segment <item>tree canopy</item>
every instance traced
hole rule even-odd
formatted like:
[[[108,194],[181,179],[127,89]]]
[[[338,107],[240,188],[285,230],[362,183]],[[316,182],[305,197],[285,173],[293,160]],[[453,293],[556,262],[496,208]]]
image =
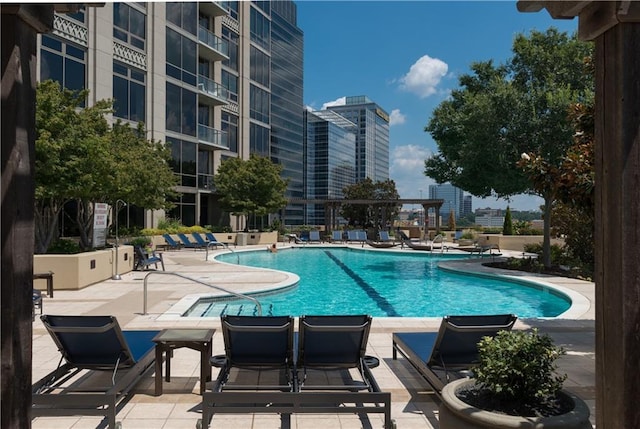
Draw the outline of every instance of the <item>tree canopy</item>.
[[[506,63],[496,66],[490,61],[474,63],[471,67],[472,73],[459,77],[460,88],[453,91],[450,98],[442,102],[435,110],[425,130],[431,133],[440,151],[425,161],[425,174],[440,183],[449,182],[478,197],[508,197],[522,193],[538,194],[545,199],[545,266],[549,255],[549,225],[551,206],[556,194],[534,184],[518,164],[522,153],[538,154],[550,165],[559,166],[573,142],[574,127],[568,115],[573,104],[593,98],[594,83],[592,70],[585,66],[585,60],[592,57],[593,44],[579,41],[576,35],[569,36],[552,28],[544,32],[532,31],[529,36],[518,34],[513,43],[513,55]]]
[[[383,228],[388,224],[392,224],[392,222],[398,215],[400,208],[399,204],[389,203],[380,203],[375,205],[355,204],[342,204],[340,215],[348,221],[349,225],[357,225],[361,227],[373,226]],[[398,200],[400,197],[394,181],[390,179],[375,182],[369,177],[355,184],[348,186],[343,189],[343,195],[346,200]]]
[[[274,163],[268,158],[252,154],[249,160],[243,160],[239,158],[230,158],[222,162],[214,178],[215,189],[220,196],[219,201],[221,208],[235,215],[250,215],[262,216],[276,212],[287,205],[285,194],[288,182],[281,177],[282,166]]]
[[[50,80],[39,83],[36,92],[36,124],[35,163],[36,198],[35,205],[36,253],[44,253],[57,235],[58,219],[64,205],[70,201],[76,201],[78,209],[76,219],[80,236],[80,247],[85,250],[91,246],[91,230],[93,223],[93,204],[99,202],[109,203],[112,207],[118,199],[150,210],[171,207],[169,200],[177,194],[173,189],[178,180],[168,165],[170,154],[162,143],[146,140],[143,123],[135,129],[119,121],[110,126],[105,116],[112,112],[112,100],[101,100],[89,107],[82,108],[89,91],[72,91],[60,88],[58,83]]]

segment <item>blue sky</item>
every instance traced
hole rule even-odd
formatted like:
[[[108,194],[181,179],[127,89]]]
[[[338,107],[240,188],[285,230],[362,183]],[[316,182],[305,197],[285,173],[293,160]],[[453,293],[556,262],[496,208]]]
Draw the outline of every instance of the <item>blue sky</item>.
[[[429,134],[423,131],[433,110],[458,84],[458,75],[468,73],[471,62],[493,59],[496,64],[510,58],[513,39],[517,33],[528,33],[533,29],[543,31],[552,26],[572,34],[577,28],[577,20],[552,20],[545,10],[537,13],[518,13],[515,1],[298,1],[298,25],[304,32],[304,103],[315,110],[320,110],[328,103],[339,102],[344,96],[365,95],[385,109],[391,116],[390,139],[390,174],[402,198],[415,198],[428,196],[428,186],[436,182],[423,174],[425,159],[437,151],[437,146]],[[509,204],[514,210],[537,210],[543,199],[530,196],[516,196],[509,202],[492,198],[481,200],[474,197],[473,208],[504,208]]]

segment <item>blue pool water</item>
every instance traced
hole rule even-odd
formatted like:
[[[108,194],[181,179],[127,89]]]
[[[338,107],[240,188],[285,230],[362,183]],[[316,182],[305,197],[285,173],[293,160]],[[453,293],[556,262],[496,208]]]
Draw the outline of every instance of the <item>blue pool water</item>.
[[[265,314],[300,316],[304,314],[368,314],[378,317],[439,317],[450,314],[472,314],[513,313],[520,317],[555,317],[570,308],[570,300],[561,294],[546,288],[483,277],[453,273],[437,268],[438,263],[444,259],[452,259],[451,255],[416,253],[379,252],[353,249],[325,247],[284,249],[275,254],[265,251],[242,252],[219,255],[216,260],[239,264],[292,272],[300,276],[300,283],[290,291],[258,297]],[[190,316],[217,317],[223,312],[233,314],[253,314],[256,310],[246,301],[217,301],[204,298],[189,311]]]

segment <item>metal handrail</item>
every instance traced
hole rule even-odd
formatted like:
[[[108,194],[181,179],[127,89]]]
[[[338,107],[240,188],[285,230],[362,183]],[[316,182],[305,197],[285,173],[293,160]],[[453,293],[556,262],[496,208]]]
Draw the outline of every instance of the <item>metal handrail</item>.
[[[250,296],[239,293],[223,288],[219,286],[213,285],[207,283],[181,274],[173,272],[154,271],[150,272],[145,276],[143,286],[143,315],[147,315],[147,288],[148,278],[152,275],[170,275],[178,277],[198,283],[209,287],[229,294],[237,297],[241,299],[245,299],[254,302],[258,310],[258,315],[261,316],[262,314],[262,307],[260,303],[257,299]]]
[[[227,243],[218,242],[216,243],[212,242],[208,242],[206,248],[205,261],[209,261],[208,260],[209,247],[212,246],[219,244],[226,248],[227,250],[236,255],[238,266],[240,263],[239,258],[239,254],[237,254],[234,250],[229,247]]]
[[[444,253],[444,242],[446,238],[447,237],[442,234],[437,234],[432,241],[431,249],[431,253],[433,253],[434,247],[433,247],[437,238],[441,238],[441,242],[440,240],[441,245],[440,249],[440,253]]]

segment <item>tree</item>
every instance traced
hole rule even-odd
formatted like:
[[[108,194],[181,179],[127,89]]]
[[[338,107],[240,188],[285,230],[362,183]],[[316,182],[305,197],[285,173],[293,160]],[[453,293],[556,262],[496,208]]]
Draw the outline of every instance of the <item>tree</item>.
[[[342,204],[340,215],[348,220],[349,225],[358,225],[362,227],[374,226],[378,228],[385,228],[387,224],[392,224],[393,219],[397,216],[400,210],[400,205],[395,203],[357,204],[348,204]],[[355,184],[348,186],[343,189],[344,200],[397,200],[400,198],[394,181],[390,179],[374,182],[368,177],[363,180]]]
[[[508,206],[507,206],[504,220],[503,225],[503,235],[513,235],[513,225],[510,207]]]
[[[249,160],[243,160],[239,158],[230,158],[222,162],[214,178],[215,189],[220,196],[219,202],[222,208],[237,216],[257,215],[262,216],[276,212],[287,205],[287,200],[284,195],[289,182],[281,177],[282,166],[274,163],[268,158],[252,154]]]
[[[90,107],[81,108],[89,92],[85,90],[76,92],[61,88],[56,81],[44,81],[37,86],[36,123],[37,133],[35,163],[36,193],[35,210],[36,238],[36,253],[44,253],[56,237],[58,219],[63,206],[70,201],[76,201],[78,211],[75,221],[78,225],[81,250],[91,247],[94,203],[105,202],[113,206],[119,198],[130,204],[150,209],[170,208],[169,200],[177,194],[173,189],[177,184],[177,179],[168,165],[170,154],[164,145],[146,139],[143,123],[135,129],[119,121],[110,127],[105,116],[112,111],[112,101],[100,100]]]
[[[576,35],[571,37],[550,28],[545,33],[534,31],[527,37],[521,34],[514,39],[512,58],[504,65],[494,66],[492,61],[474,63],[471,68],[473,73],[459,78],[460,88],[453,91],[450,98],[438,106],[425,130],[431,133],[440,151],[425,161],[425,174],[440,183],[449,182],[479,197],[493,196],[507,198],[518,193],[532,193],[540,195],[545,201],[543,218],[545,222],[543,248],[543,258],[546,266],[550,266],[550,219],[553,202],[557,196],[546,187],[536,187],[517,163],[522,153],[534,153],[546,160],[549,165],[557,169],[571,144],[574,128],[567,115],[572,104],[593,97],[593,72],[584,67],[584,60],[592,55],[593,45],[578,40]]]

